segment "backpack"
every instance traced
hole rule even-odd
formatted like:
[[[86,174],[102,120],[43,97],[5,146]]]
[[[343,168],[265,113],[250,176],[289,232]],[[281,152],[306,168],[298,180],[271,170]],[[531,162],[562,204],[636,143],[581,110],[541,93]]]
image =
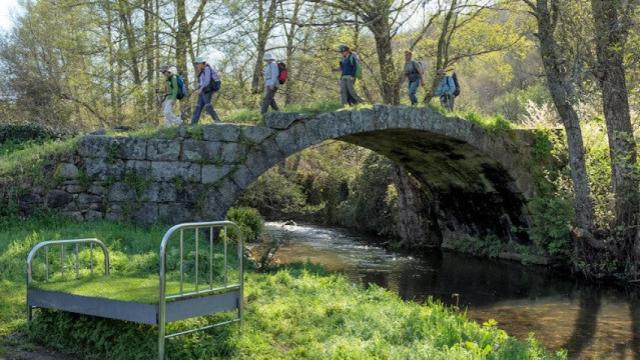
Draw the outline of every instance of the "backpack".
[[[425,71],[425,66],[423,62],[421,61],[412,61],[413,67],[416,72],[422,77],[424,75]]]
[[[352,63],[355,61],[355,68],[356,66],[355,73],[355,78],[357,79],[361,79],[362,77],[362,66],[359,58],[357,54],[358,53],[353,52],[350,54]]]
[[[184,80],[181,76],[176,74],[176,78],[178,89],[177,95],[177,99],[180,100],[186,97],[187,95],[187,91],[186,86]]]
[[[221,80],[217,71],[207,64],[206,65],[207,68],[208,66],[211,72],[211,80],[209,84],[204,90],[206,92],[218,92],[221,88]]]
[[[451,77],[452,77],[455,87],[453,94],[455,97],[459,96],[461,91],[458,79],[456,73],[454,72]]]
[[[279,72],[278,79],[279,83],[284,85],[288,77],[288,70],[285,63],[283,62],[278,62],[277,64]]]

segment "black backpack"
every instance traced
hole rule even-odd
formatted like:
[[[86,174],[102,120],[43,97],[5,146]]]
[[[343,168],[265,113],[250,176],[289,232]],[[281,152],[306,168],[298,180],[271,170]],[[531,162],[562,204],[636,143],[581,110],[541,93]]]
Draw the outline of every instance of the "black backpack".
[[[454,84],[456,88],[453,94],[456,97],[460,95],[460,91],[461,93],[459,82],[456,74],[455,71],[452,75],[452,78],[454,82]]]

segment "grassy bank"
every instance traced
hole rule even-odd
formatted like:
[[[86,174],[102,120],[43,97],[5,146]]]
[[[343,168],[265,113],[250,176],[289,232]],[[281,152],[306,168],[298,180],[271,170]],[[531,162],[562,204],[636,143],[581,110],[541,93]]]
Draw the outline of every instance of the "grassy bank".
[[[563,354],[551,354],[538,345],[533,338],[525,342],[511,338],[492,323],[481,325],[467,320],[463,314],[451,312],[441,305],[432,303],[424,305],[402,301],[398,296],[378,287],[362,289],[351,284],[341,275],[327,275],[315,267],[306,265],[264,274],[248,271],[246,285],[246,316],[242,333],[234,325],[169,341],[169,354],[174,358],[298,359],[302,358],[331,359],[542,359],[563,358]],[[34,342],[84,358],[153,358],[156,341],[154,328],[122,322],[39,310],[31,327],[26,329],[24,309],[24,260],[31,245],[46,239],[85,237],[96,237],[106,241],[112,253],[114,275],[153,274],[157,268],[157,247],[166,226],[145,228],[102,221],[80,224],[67,220],[54,218],[3,222],[0,234],[0,326],[0,355],[31,348]],[[172,326],[181,328],[188,324],[183,322]],[[189,320],[189,325],[204,320]],[[27,332],[28,337],[14,335]]]

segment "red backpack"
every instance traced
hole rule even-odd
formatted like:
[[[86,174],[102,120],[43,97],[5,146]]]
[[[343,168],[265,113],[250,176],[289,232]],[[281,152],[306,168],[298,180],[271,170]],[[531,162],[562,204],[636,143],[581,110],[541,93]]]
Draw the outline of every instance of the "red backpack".
[[[278,79],[280,84],[284,84],[286,81],[288,77],[288,71],[285,63],[283,62],[278,62],[277,64],[279,72]]]

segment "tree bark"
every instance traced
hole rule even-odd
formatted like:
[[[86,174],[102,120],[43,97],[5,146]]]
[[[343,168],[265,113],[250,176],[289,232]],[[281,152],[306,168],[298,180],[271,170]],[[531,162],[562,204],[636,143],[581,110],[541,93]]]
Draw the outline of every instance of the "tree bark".
[[[612,186],[615,197],[614,209],[616,218],[614,226],[618,233],[620,255],[625,258],[628,264],[635,264],[640,257],[640,250],[636,245],[637,228],[640,205],[638,194],[639,184],[636,167],[637,151],[630,117],[627,85],[626,87],[624,60],[624,48],[629,29],[628,12],[626,1],[614,0],[591,0],[592,12],[594,21],[597,62],[596,73],[602,93],[603,108],[609,142],[612,171]],[[638,265],[634,265],[634,272]]]
[[[569,163],[575,196],[573,200],[576,217],[575,221],[578,227],[588,230],[593,229],[593,203],[590,191],[588,175],[586,170],[585,153],[578,115],[573,106],[574,96],[573,85],[567,80],[567,75],[562,69],[554,33],[555,24],[553,24],[547,0],[537,0],[535,10],[538,26],[538,35],[540,46],[540,51],[546,76],[547,84],[560,117],[563,123],[567,137],[569,153]]]
[[[378,57],[380,76],[380,90],[382,97],[384,103],[396,105],[399,104],[399,85],[397,78],[396,70],[392,55],[391,30],[388,16],[381,14],[375,14],[373,19],[367,22],[367,26],[373,34],[376,45],[376,50]]]

